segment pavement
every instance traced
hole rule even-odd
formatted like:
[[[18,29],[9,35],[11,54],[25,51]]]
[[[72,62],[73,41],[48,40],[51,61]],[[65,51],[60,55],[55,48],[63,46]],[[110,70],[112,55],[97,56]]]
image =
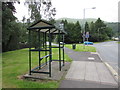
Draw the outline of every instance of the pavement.
[[[70,62],[65,62],[65,66],[62,66],[62,70],[60,72],[59,69],[59,62],[57,61],[52,61],[51,64],[51,76],[50,78],[48,74],[44,74],[40,73],[41,74],[37,73],[32,73],[31,75],[27,74],[23,75],[24,80],[25,79],[28,79],[34,81],[36,81],[39,80],[37,81],[42,80],[51,80],[60,81],[63,77],[64,79],[64,77],[69,69],[70,67]],[[38,71],[44,72],[48,72],[49,70],[49,65],[46,65],[39,70]]]
[[[62,80],[59,88],[118,88],[118,84],[116,80],[110,71],[106,66],[101,60],[97,53],[85,52],[77,52],[67,48],[65,48],[66,55],[67,53],[68,55],[73,61],[71,64],[70,68],[67,73],[64,79],[65,80]]]
[[[118,61],[119,56],[118,53],[119,55],[118,50],[119,52],[118,48],[119,48],[117,41],[109,41],[107,42],[96,43],[92,46],[95,47],[96,47],[97,51],[100,55],[100,57],[105,61],[103,62],[107,62],[110,66],[112,66],[113,69],[118,73],[119,70],[120,72],[120,68],[118,66],[119,62]]]

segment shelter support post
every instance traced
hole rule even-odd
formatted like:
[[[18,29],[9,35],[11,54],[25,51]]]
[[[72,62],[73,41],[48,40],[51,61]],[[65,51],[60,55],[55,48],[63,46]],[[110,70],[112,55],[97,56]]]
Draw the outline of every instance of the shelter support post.
[[[43,48],[45,48],[45,37],[44,39],[45,35],[43,32]]]
[[[47,37],[46,33],[44,33],[45,39],[45,50],[47,50]],[[45,59],[46,64],[47,66],[47,56]],[[45,55],[47,55],[47,51],[45,51]]]
[[[29,75],[31,75],[31,31],[29,29],[29,37],[28,35],[29,41],[28,40],[29,43]]]
[[[61,53],[60,40],[60,29],[58,32],[58,36],[59,48],[59,69],[61,72]]]
[[[63,38],[63,67],[65,64],[64,57],[65,59],[64,53],[65,55],[64,50],[64,35],[62,36]]]
[[[49,77],[51,77],[51,66],[52,54],[52,50],[51,46],[52,48],[51,43],[51,39],[50,28],[49,30],[49,50],[50,48],[49,53],[50,54],[49,61]]]
[[[39,46],[39,51],[40,49],[40,29],[38,32],[38,36]],[[40,68],[41,65],[40,54],[40,50],[39,53],[39,70],[41,67]]]

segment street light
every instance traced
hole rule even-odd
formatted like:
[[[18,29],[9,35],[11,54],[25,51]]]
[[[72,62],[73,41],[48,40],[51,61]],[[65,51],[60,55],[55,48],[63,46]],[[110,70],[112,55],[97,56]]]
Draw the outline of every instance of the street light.
[[[84,23],[85,25],[85,10],[88,9],[96,9],[96,7],[91,7],[93,8],[84,8],[83,10],[84,18],[83,16]],[[85,30],[84,28],[83,35],[83,43],[84,45],[85,37]]]
[[[84,8],[83,12],[84,14],[84,20],[85,18],[85,10],[90,9],[96,9],[96,7],[91,7],[93,8]]]

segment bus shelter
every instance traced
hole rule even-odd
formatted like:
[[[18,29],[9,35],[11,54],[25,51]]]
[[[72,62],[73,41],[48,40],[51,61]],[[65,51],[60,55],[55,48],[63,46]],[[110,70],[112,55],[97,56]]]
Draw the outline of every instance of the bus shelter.
[[[58,61],[59,65],[59,67],[58,65],[60,72],[62,68],[62,65],[63,67],[65,63],[64,56],[64,34],[65,34],[67,33],[63,30],[57,28],[52,24],[51,24],[44,20],[39,20],[39,21],[35,23],[26,29],[30,30],[29,31],[29,75],[31,75],[33,73],[38,73],[49,74],[50,78],[51,76],[51,65],[52,61]],[[32,65],[32,52],[38,52],[38,63],[37,67],[33,68]],[[38,48],[35,48],[35,50],[32,46],[32,34],[34,32],[38,34],[36,34],[38,38],[37,37],[38,44]],[[60,49],[58,51],[58,60],[53,60],[52,55],[52,48],[56,48]],[[56,46],[52,46],[52,36],[54,35],[58,35],[58,43],[60,43]],[[49,72],[44,72],[42,71],[41,73],[40,69],[44,66],[45,66],[47,65],[49,66],[48,71]],[[41,52],[45,52],[45,55],[41,57]],[[62,37],[62,46],[61,44],[60,37]],[[42,61],[44,58],[45,62],[43,63]],[[41,43],[41,38],[43,39]],[[42,46],[39,45],[43,44],[42,45]]]

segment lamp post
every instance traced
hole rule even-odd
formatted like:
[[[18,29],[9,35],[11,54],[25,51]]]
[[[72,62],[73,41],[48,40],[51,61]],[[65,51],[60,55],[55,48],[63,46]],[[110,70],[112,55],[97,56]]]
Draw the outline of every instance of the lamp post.
[[[96,7],[91,7],[93,8],[85,8],[84,7],[83,12],[84,18],[83,16],[84,23],[85,25],[85,11],[88,9],[96,9]],[[84,45],[85,37],[85,28],[82,30],[84,30],[83,33],[83,43]]]
[[[84,11],[84,20],[85,18],[85,10],[90,9],[96,9],[96,7],[91,7],[93,8],[84,8],[83,13]]]

